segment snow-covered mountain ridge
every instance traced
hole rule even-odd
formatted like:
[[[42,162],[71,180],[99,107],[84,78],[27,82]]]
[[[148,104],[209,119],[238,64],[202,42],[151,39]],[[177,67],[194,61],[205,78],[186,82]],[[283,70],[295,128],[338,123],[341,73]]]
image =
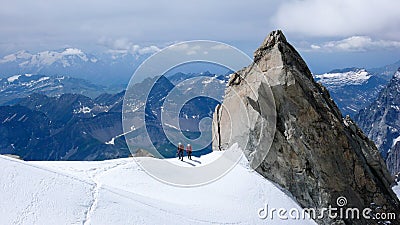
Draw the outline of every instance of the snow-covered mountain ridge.
[[[89,62],[95,63],[99,60],[95,56],[84,53],[81,49],[73,48],[66,48],[61,51],[43,51],[36,54],[32,54],[24,50],[20,51],[16,53],[7,55],[0,59],[0,64],[5,63],[14,62],[18,62],[20,66],[45,66],[50,65],[56,62],[60,62],[63,67],[71,66],[72,60],[80,60],[84,62]]]
[[[100,52],[88,53],[81,49],[71,47],[58,50],[49,50],[33,53],[24,50],[1,57],[0,58],[0,78],[4,78],[20,74],[43,74],[47,76],[67,76],[85,79],[98,84],[117,85],[126,84],[138,65],[151,54],[158,50],[158,48],[149,48],[145,51],[138,50],[129,54],[125,52]]]
[[[0,211],[2,216],[0,220],[0,224],[263,224],[273,222],[273,224],[299,224],[298,220],[282,220],[275,218],[271,221],[263,220],[258,217],[258,210],[267,204],[271,207],[278,208],[291,208],[302,209],[292,199],[270,182],[249,168],[244,159],[226,175],[220,179],[210,184],[193,188],[180,188],[161,183],[152,178],[131,158],[92,162],[25,162],[0,155],[0,161],[2,165],[0,185],[3,189],[0,198],[1,202]],[[184,163],[172,158],[174,163],[187,166],[191,163],[195,166],[205,165],[217,157],[222,152],[214,152],[199,158],[194,156],[192,161],[185,159]],[[302,224],[317,224],[313,221],[302,220]],[[143,158],[143,160],[162,160],[151,158]]]
[[[332,97],[339,107],[343,115],[349,115],[352,117],[362,109],[370,104],[377,96],[379,92],[388,82],[384,76],[370,73],[369,70],[362,68],[347,68],[334,70],[327,73],[321,74],[314,74],[315,81],[322,83],[329,91]]]
[[[348,85],[360,85],[364,83],[369,79],[370,79],[372,75],[365,69],[357,68],[348,68],[350,69],[339,71],[331,71],[331,72],[318,75],[315,75],[316,80],[324,84],[325,86],[330,87],[334,87],[338,88],[341,87]]]
[[[64,76],[49,76],[45,75],[19,74],[0,79],[0,105],[8,104],[16,102],[17,100],[28,96],[34,93],[39,93],[51,96],[59,96],[66,93],[82,94],[91,97],[95,97],[107,91],[104,86],[96,85],[86,80]]]

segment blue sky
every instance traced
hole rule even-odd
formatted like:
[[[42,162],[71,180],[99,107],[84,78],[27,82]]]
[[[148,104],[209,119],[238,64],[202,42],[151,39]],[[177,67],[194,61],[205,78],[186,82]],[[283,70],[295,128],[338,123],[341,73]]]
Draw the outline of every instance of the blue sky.
[[[22,0],[4,2],[0,10],[0,56],[20,50],[38,51],[68,47],[75,47],[90,51],[153,51],[179,41],[204,39],[224,42],[233,45],[251,55],[269,32],[275,29],[282,29],[291,43],[295,46],[304,57],[313,72],[323,72],[331,69],[351,66],[374,67],[392,63],[400,59],[400,1],[396,0],[290,0],[281,1],[272,0],[220,1],[204,0],[200,1],[164,0],[135,1],[129,0],[72,0],[66,1],[38,0],[34,1]]]

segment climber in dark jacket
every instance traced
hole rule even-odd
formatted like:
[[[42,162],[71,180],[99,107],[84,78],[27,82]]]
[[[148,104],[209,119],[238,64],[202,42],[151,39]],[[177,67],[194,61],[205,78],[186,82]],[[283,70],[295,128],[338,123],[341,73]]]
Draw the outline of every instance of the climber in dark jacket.
[[[188,159],[190,159],[191,161],[192,157],[191,159],[192,151],[192,147],[189,143],[186,148],[187,153],[188,157]]]
[[[183,161],[184,153],[184,147],[180,142],[178,145],[178,156],[181,161]]]

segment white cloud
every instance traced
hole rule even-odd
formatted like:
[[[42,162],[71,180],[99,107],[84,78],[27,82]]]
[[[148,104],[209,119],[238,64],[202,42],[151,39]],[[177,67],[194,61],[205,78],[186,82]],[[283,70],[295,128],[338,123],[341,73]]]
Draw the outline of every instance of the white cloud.
[[[130,54],[137,54],[141,55],[150,54],[157,52],[161,50],[160,48],[154,45],[143,47],[128,40],[129,39],[123,38],[116,39],[114,40],[105,38],[101,38],[98,43],[109,49],[108,52],[119,55]]]
[[[312,44],[311,47],[313,49],[319,49],[322,48],[318,45],[316,45]]]
[[[145,47],[138,50],[139,54],[150,54],[160,51],[161,49],[156,46],[152,45],[151,46]]]
[[[62,0],[58,1],[46,0],[31,1],[27,0],[19,0],[17,1],[3,1],[0,10],[0,51],[5,50],[13,52],[20,49],[36,50],[56,49],[66,44],[70,46],[82,46],[96,48],[96,41],[101,37],[116,39],[120,37],[126,37],[136,43],[164,43],[179,40],[208,39],[226,41],[255,41],[259,43],[272,28],[267,22],[279,3],[274,0],[268,0],[264,1],[256,0],[239,1],[234,3],[228,0],[215,1],[211,0],[194,1],[176,0],[169,1],[159,0],[140,1],[122,0],[113,1],[105,0]],[[125,45],[127,40],[119,40],[118,45]]]
[[[327,40],[338,39],[353,36],[368,36],[376,39],[400,41],[400,25],[399,0],[262,0],[253,0],[232,2],[227,0],[216,1],[212,0],[193,1],[173,0],[167,2],[162,0],[139,1],[121,0],[116,1],[98,0],[73,0],[65,1],[39,0],[35,1],[22,0],[18,1],[6,1],[0,9],[0,54],[6,54],[23,49],[34,51],[63,48],[67,46],[77,46],[84,49],[98,49],[98,39],[104,36],[102,45],[118,53],[137,53],[158,50],[144,43],[149,43],[161,46],[176,40],[180,41],[197,39],[214,40],[231,43],[244,50],[252,52],[271,30],[279,28],[283,30],[290,41],[306,41],[310,43],[318,42],[321,37]]]
[[[321,44],[313,44],[310,46],[311,50],[318,51],[344,51],[359,52],[372,50],[387,49],[400,48],[400,41],[377,40],[373,40],[373,39],[367,36],[353,36],[348,38],[337,41],[333,41],[325,42]]]
[[[184,44],[180,44],[172,46],[171,49],[175,51],[182,51],[184,52],[188,55],[194,55],[198,53],[198,51],[202,49],[202,47],[198,45],[194,45],[186,43],[182,43]]]
[[[179,51],[183,52],[188,55],[192,55],[201,54],[205,55],[209,54],[209,50],[214,51],[212,52],[219,51],[223,52],[230,51],[233,49],[229,45],[223,44],[218,43],[212,46],[203,46],[202,44],[198,45],[195,45],[187,43],[180,43],[182,44],[175,45],[170,48],[175,51]]]
[[[211,49],[218,50],[227,50],[231,49],[231,47],[225,44],[218,44],[216,45],[211,47]]]
[[[400,15],[399,11],[400,5],[400,1],[396,0],[300,0],[290,0],[282,3],[278,8],[276,13],[273,18],[273,24],[287,32],[291,32],[300,34],[304,36],[313,37],[342,37],[358,35],[368,36],[386,39],[393,39],[400,40],[400,34],[399,27]]]

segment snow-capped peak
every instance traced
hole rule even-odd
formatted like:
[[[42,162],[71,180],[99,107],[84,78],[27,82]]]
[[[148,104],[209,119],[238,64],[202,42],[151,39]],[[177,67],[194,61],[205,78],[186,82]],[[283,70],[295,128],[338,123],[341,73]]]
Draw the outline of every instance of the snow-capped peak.
[[[85,54],[82,50],[75,48],[67,48],[60,54],[65,55],[85,55]]]
[[[55,62],[60,61],[63,66],[66,67],[71,65],[71,61],[69,60],[71,56],[75,56],[82,60],[82,61],[86,62],[88,61],[88,57],[86,55],[82,50],[74,48],[68,48],[61,52],[51,51],[47,51],[41,52],[36,55],[33,56],[30,62],[30,64],[35,65],[39,64],[40,65],[50,65],[54,63]]]
[[[343,87],[341,86],[350,85],[358,85],[362,84],[368,80],[372,75],[369,72],[362,68],[363,69],[357,68],[353,68],[351,69],[340,71],[332,71],[328,73],[317,75],[315,75],[316,80],[328,86]]]
[[[18,80],[21,75],[15,75],[10,77],[9,78],[8,76],[7,81],[11,83],[15,81],[16,80]]]
[[[94,57],[90,57],[84,52],[80,49],[76,48],[66,48],[60,51],[43,51],[36,54],[31,54],[26,51],[20,51],[16,53],[8,55],[0,59],[0,63],[18,63],[19,67],[26,67],[24,66],[33,67],[40,67],[52,65],[54,63],[60,63],[64,67],[68,67],[75,63],[80,61],[85,62],[95,63],[99,60]]]
[[[0,63],[4,63],[11,62],[19,60],[30,59],[32,56],[33,55],[24,50],[20,51],[19,51],[13,54],[11,54],[4,56],[1,60],[0,58]]]
[[[394,75],[394,78],[400,79],[400,68],[399,68]]]
[[[36,81],[38,82],[43,81],[49,79],[49,77],[39,76],[41,75],[25,74],[18,74],[11,76],[7,78],[6,77],[7,82],[12,83],[19,80],[21,78],[31,78],[28,82],[28,83],[30,82],[32,83]],[[28,85],[27,83],[23,83],[24,86]],[[1,81],[5,81],[1,79],[0,79]],[[24,82],[23,80],[22,82]]]

